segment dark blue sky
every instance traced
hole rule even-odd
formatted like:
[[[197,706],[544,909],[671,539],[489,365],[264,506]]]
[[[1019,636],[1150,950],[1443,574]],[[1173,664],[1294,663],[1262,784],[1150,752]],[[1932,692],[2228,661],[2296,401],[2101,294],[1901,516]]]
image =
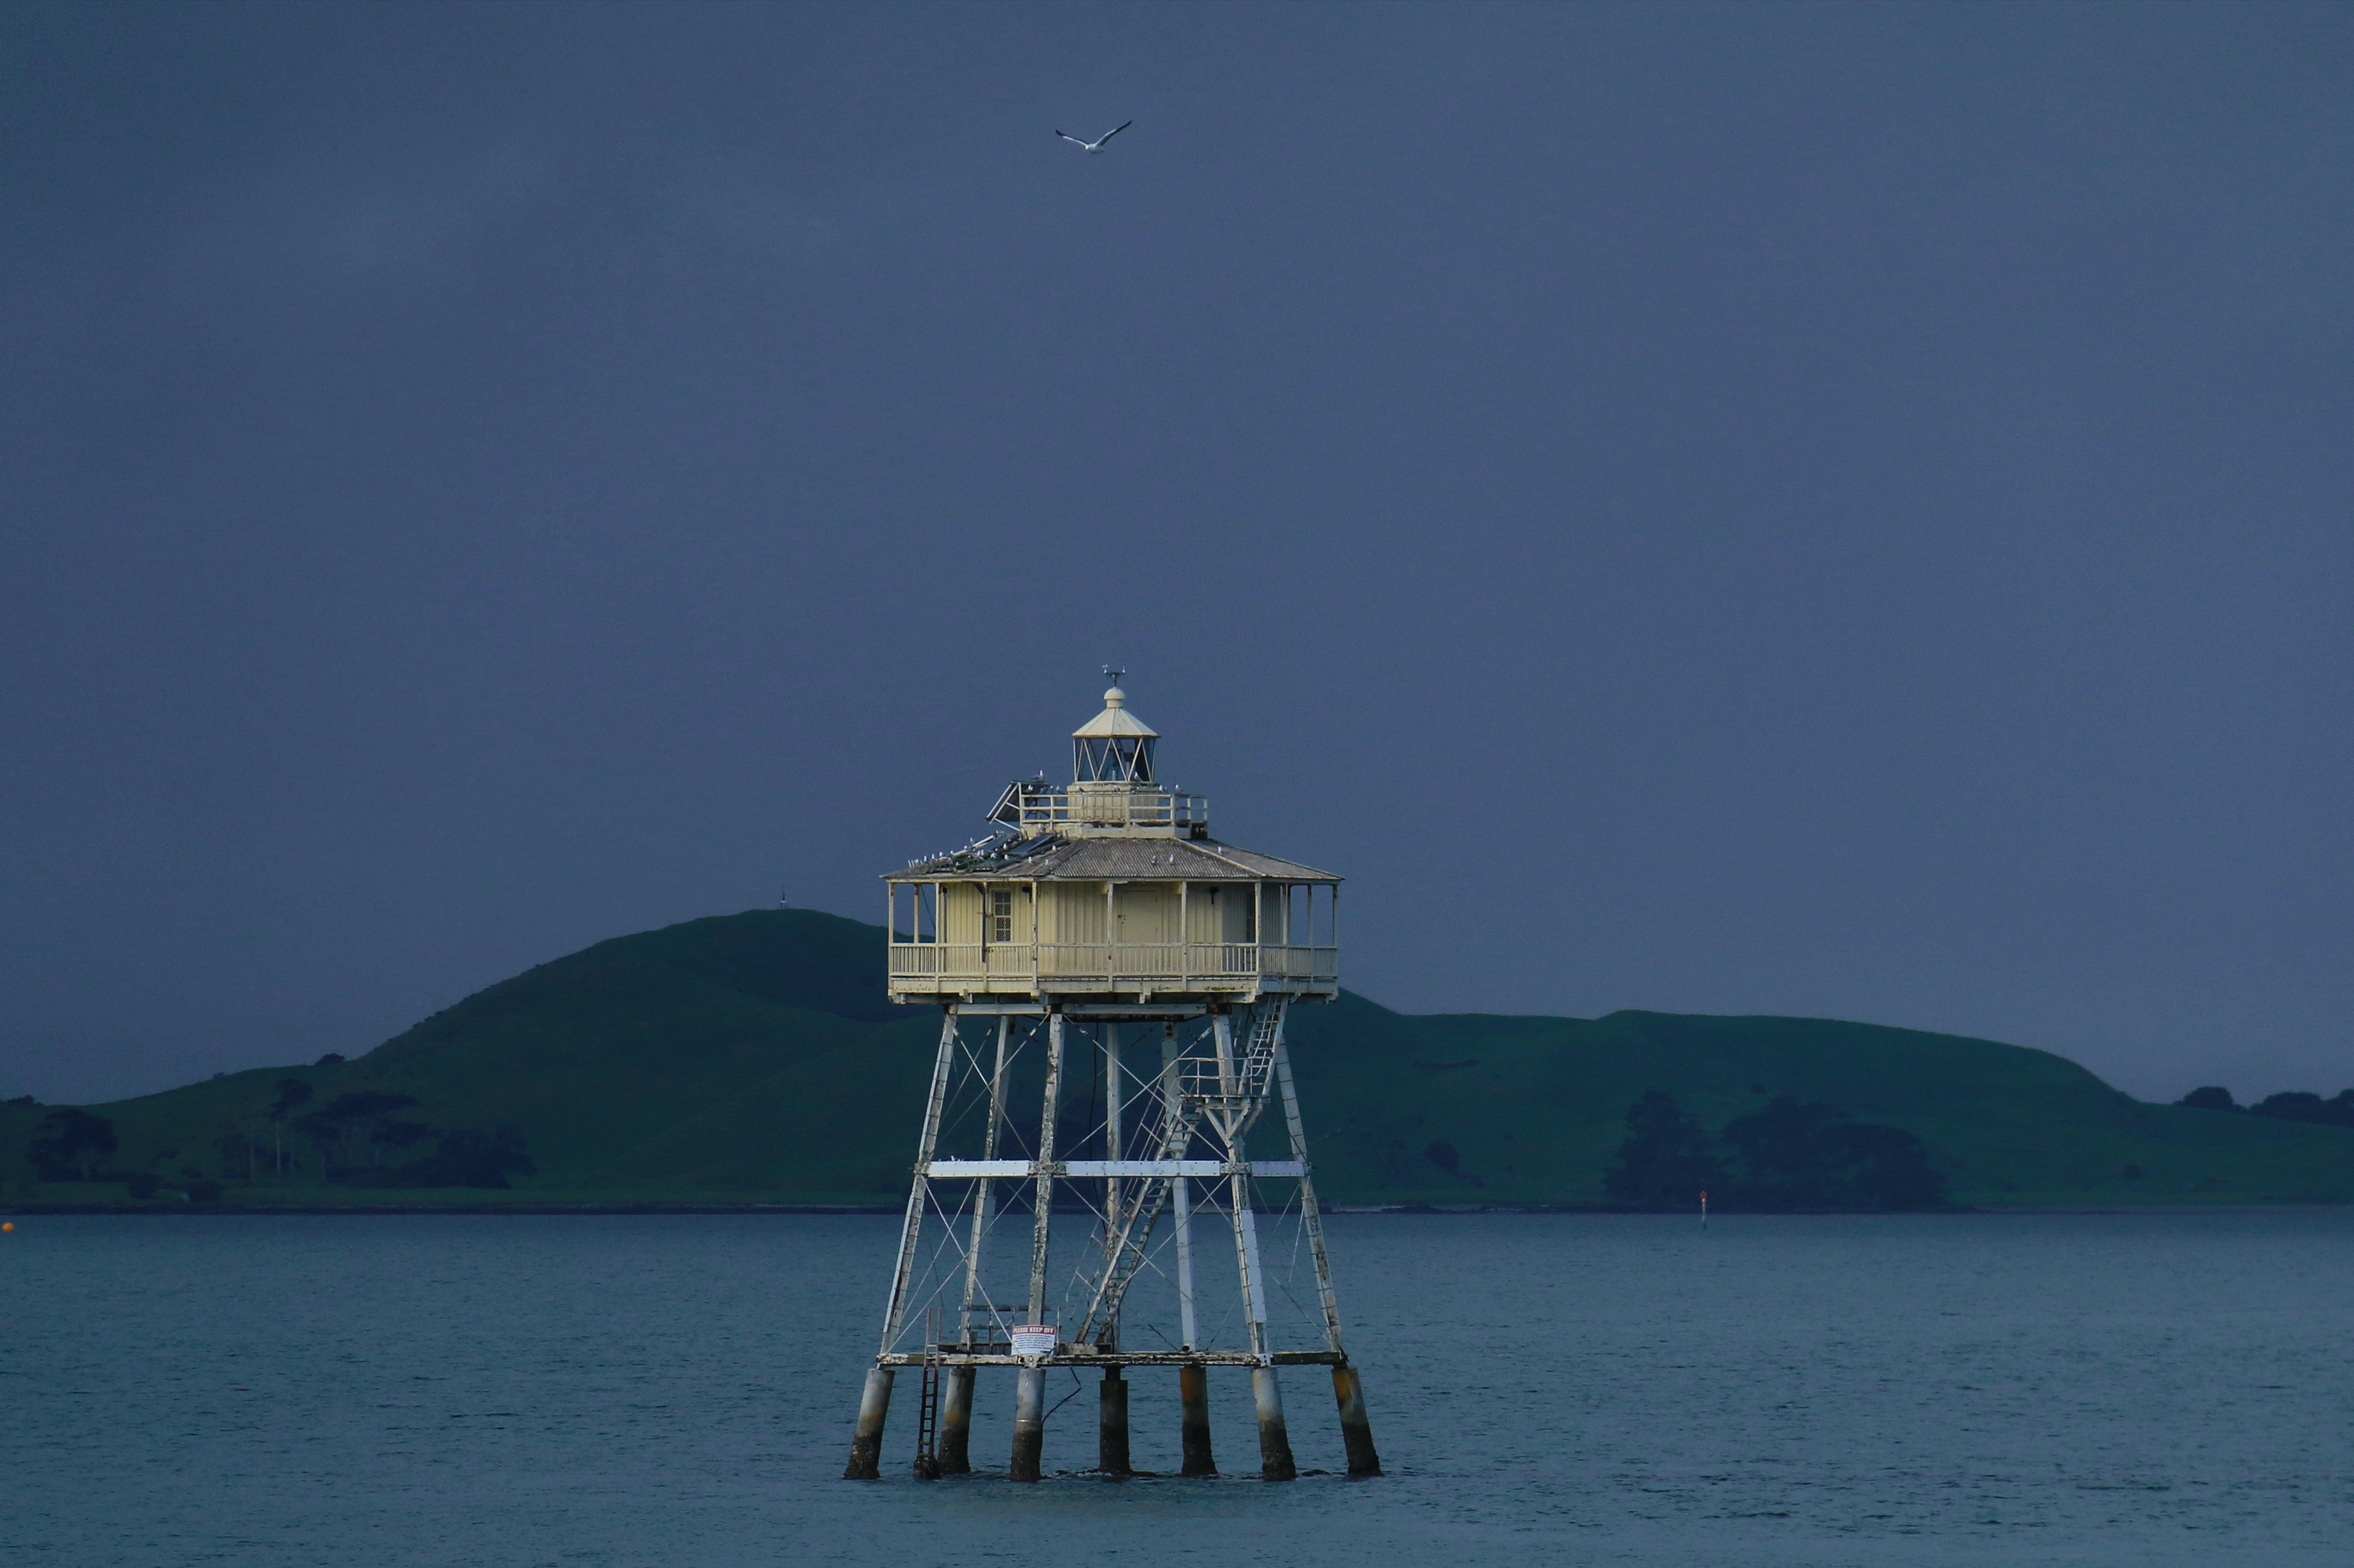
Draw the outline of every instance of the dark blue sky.
[[[371,1044],[488,981],[605,936],[777,899],[879,918],[878,873],[968,836],[1004,779],[1064,766],[1111,661],[1224,837],[1345,873],[1349,983],[1407,1010],[1808,1012],[1983,1034],[2066,1052],[2141,1095],[2354,1084],[2348,656],[2354,652],[2354,11],[2341,5],[1902,5],[9,6],[0,28],[0,1093],[90,1098]],[[1100,157],[1054,140],[1137,122]]]

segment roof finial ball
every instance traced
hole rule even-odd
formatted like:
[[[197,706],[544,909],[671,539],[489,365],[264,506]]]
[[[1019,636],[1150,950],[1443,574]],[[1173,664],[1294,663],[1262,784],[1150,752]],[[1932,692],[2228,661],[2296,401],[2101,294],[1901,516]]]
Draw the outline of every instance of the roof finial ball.
[[[1125,694],[1119,684],[1126,673],[1125,669],[1104,665],[1103,672],[1112,683],[1103,696],[1108,707],[1117,708],[1125,705]]]

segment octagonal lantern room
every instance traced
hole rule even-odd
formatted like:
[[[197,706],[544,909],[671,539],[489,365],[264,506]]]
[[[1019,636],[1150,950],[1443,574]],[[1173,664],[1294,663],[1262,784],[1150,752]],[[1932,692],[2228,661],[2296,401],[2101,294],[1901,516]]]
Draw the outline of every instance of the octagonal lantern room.
[[[1074,780],[1080,784],[1148,785],[1153,781],[1153,755],[1159,735],[1127,710],[1125,693],[1116,684],[1104,694],[1105,710],[1073,734]]]

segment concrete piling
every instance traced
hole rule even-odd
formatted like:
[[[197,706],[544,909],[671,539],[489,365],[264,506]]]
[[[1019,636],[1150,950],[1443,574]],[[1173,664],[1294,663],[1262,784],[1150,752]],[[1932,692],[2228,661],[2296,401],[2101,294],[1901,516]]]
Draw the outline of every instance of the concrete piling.
[[[843,1478],[861,1479],[879,1479],[879,1457],[895,1373],[891,1368],[875,1367],[866,1372],[849,1462]]]
[[[938,1466],[941,1475],[970,1473],[969,1448],[970,1423],[975,1369],[970,1366],[952,1366],[945,1370],[938,1434]]]
[[[1010,1478],[1016,1481],[1035,1482],[1041,1478],[1044,1409],[1044,1370],[1039,1366],[1024,1366],[1017,1372],[1017,1397]]]
[[[1182,1411],[1182,1461],[1181,1474],[1187,1477],[1215,1476],[1218,1472],[1214,1458],[1207,1401],[1206,1368],[1197,1364],[1180,1367],[1179,1373]]]
[[[1288,1441],[1276,1369],[1270,1365],[1252,1368],[1252,1388],[1263,1462],[1262,1478],[1268,1481],[1288,1481],[1297,1478],[1297,1468]]]
[[[1348,1464],[1348,1474],[1352,1477],[1380,1476],[1383,1470],[1373,1440],[1359,1373],[1353,1367],[1343,1364],[1332,1367],[1332,1376]]]
[[[1107,1476],[1124,1478],[1131,1474],[1129,1419],[1129,1386],[1119,1367],[1107,1367],[1100,1386],[1098,1471]]]

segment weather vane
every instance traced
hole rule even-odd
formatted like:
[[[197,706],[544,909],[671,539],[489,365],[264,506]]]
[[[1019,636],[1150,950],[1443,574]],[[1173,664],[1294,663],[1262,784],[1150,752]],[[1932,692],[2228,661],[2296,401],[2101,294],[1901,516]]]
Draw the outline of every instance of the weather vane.
[[[1117,685],[1124,676],[1126,673],[1124,668],[1116,669],[1108,665],[1102,666],[1104,673]]]

